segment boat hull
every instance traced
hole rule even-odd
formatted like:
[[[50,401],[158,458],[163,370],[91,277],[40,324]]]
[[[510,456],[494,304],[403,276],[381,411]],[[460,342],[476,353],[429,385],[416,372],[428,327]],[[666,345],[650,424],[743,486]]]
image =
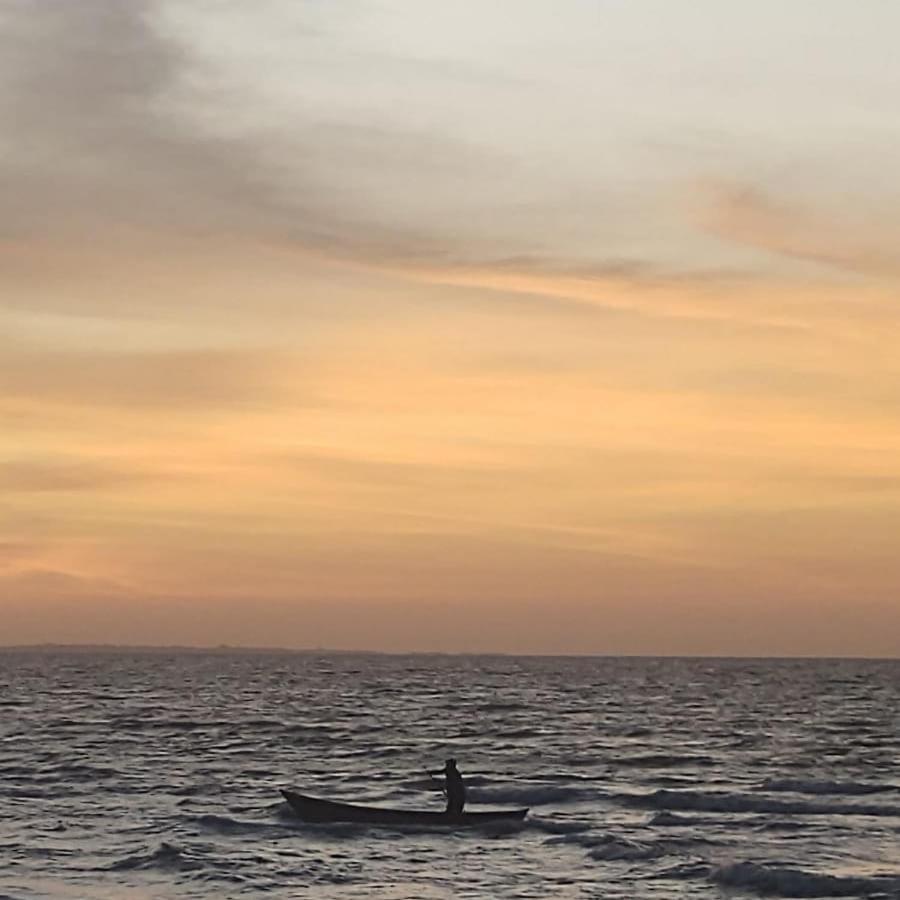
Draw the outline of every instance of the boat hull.
[[[304,821],[322,823],[337,822],[388,825],[397,825],[469,827],[498,822],[516,822],[524,819],[529,809],[501,810],[490,810],[450,814],[446,812],[401,810],[342,803],[315,798],[288,790],[281,790],[282,794],[296,815]]]

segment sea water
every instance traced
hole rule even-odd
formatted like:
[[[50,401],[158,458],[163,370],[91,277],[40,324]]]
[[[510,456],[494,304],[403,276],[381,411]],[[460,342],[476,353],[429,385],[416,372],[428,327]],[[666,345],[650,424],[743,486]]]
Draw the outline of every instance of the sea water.
[[[82,651],[45,649],[0,651],[0,898],[510,898],[900,897],[900,661],[882,661],[396,656],[271,652]],[[531,807],[526,823],[463,831],[304,824],[293,818],[278,794],[284,785],[327,798],[413,809],[440,809],[444,800],[424,772],[454,755],[469,787],[470,807]]]

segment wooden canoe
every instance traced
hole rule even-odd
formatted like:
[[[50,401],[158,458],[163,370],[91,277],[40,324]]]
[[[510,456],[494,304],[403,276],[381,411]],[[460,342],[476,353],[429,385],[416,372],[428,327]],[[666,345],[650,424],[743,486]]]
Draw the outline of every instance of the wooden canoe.
[[[366,806],[331,801],[312,797],[284,789],[280,792],[297,816],[307,822],[328,823],[357,823],[383,825],[398,825],[460,827],[471,827],[489,823],[522,821],[529,809],[472,811],[454,815],[442,811],[418,811]]]

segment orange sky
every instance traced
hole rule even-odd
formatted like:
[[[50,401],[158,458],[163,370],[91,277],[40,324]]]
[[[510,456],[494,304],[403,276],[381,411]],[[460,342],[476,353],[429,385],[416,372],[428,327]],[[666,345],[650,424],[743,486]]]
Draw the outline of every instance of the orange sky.
[[[859,8],[824,1],[825,19],[763,3],[753,21],[683,17],[668,23],[611,3],[600,18],[575,1],[552,15],[528,2],[513,32],[490,5],[462,3],[436,36],[419,4],[387,3],[345,20],[343,13],[271,1],[214,15],[200,4],[95,0],[69,5],[24,0],[7,11],[1,104],[19,126],[3,138],[0,280],[0,642],[235,644],[415,650],[577,653],[900,655],[900,277],[896,94],[900,68],[889,42],[900,17],[888,4],[866,22]],[[807,65],[794,58],[791,40],[813,34],[818,43]],[[865,53],[835,57],[849,30]],[[764,52],[770,64],[751,81],[747,71]]]

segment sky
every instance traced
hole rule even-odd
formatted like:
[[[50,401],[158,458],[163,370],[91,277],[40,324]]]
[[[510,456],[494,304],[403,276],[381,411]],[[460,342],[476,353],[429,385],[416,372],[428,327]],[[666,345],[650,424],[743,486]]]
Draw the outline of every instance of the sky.
[[[237,645],[450,652],[900,656],[900,56],[900,6],[891,0],[554,0],[335,0],[6,0],[0,17],[0,644],[63,643]]]

